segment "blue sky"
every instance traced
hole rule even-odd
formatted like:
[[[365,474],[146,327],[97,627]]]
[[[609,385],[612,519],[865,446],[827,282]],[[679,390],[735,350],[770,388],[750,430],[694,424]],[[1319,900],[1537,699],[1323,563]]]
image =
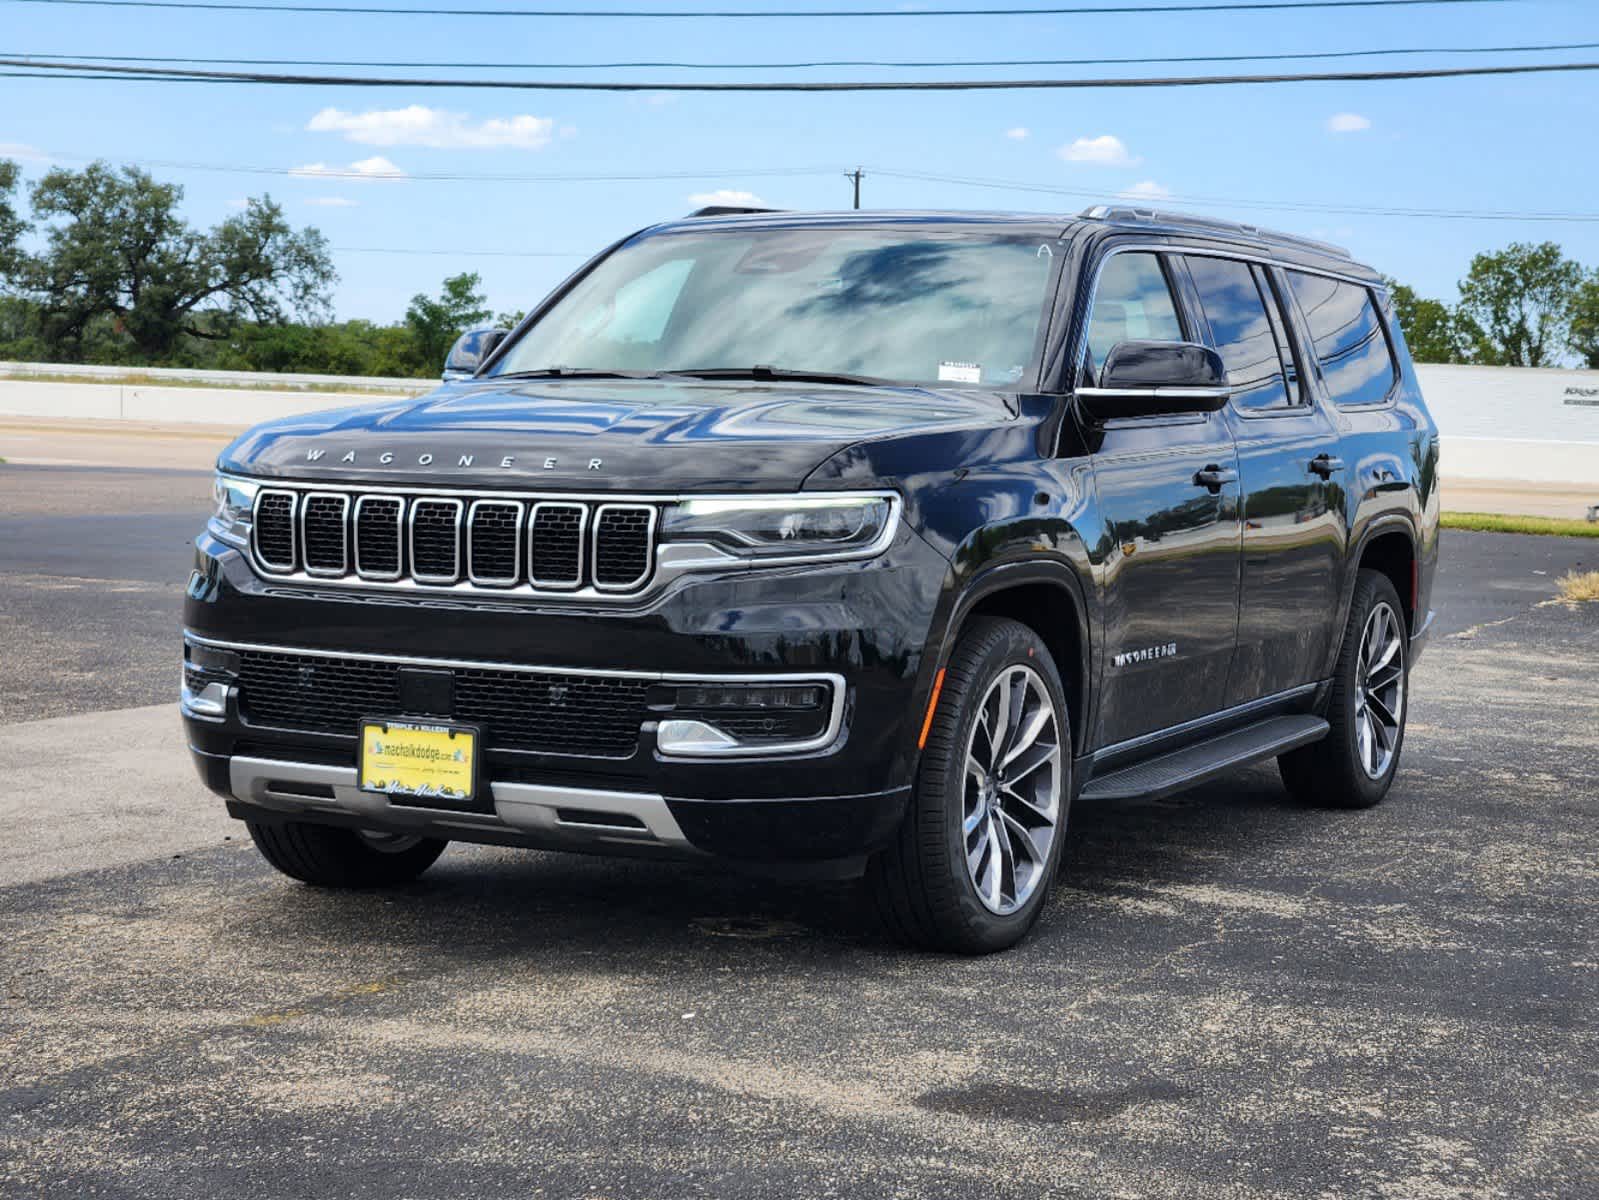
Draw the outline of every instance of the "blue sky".
[[[22,157],[30,179],[51,160],[74,166],[91,157],[141,165],[184,186],[188,219],[206,226],[230,214],[246,195],[272,194],[296,224],[315,224],[336,248],[338,316],[396,320],[415,291],[435,292],[444,275],[476,269],[496,309],[526,308],[592,250],[637,227],[681,214],[722,189],[786,208],[847,207],[846,168],[866,166],[865,206],[1078,211],[1092,199],[886,177],[873,167],[1080,190],[1110,201],[1122,193],[1332,239],[1424,292],[1449,299],[1473,252],[1518,240],[1554,239],[1587,264],[1599,267],[1599,224],[1413,218],[1238,207],[1225,200],[1512,211],[1599,212],[1599,73],[1453,80],[1125,91],[802,95],[636,95],[238,86],[0,78],[0,156]],[[1365,10],[1159,15],[720,21],[436,18],[64,8],[0,0],[3,53],[526,62],[677,58],[718,62],[818,58],[1050,58],[1599,42],[1599,2],[1559,0]],[[964,75],[1226,73],[1245,66],[1200,64],[1163,68],[1011,68],[967,71]],[[427,180],[417,176],[607,174],[688,173],[685,178],[607,182]],[[952,76],[958,72],[839,69],[741,74],[801,78]],[[1445,54],[1355,61],[1347,65],[1447,64],[1468,56]],[[719,78],[725,73],[652,69],[613,73],[641,79]],[[1493,61],[1599,60],[1593,50],[1522,55]],[[403,179],[350,180],[317,175],[320,168],[403,174]],[[882,7],[849,0],[795,0],[783,7]],[[200,169],[199,165],[303,170],[295,175]],[[1323,70],[1338,64],[1303,62],[1281,70]],[[748,0],[703,6],[761,8]],[[760,174],[795,167],[817,174]]]

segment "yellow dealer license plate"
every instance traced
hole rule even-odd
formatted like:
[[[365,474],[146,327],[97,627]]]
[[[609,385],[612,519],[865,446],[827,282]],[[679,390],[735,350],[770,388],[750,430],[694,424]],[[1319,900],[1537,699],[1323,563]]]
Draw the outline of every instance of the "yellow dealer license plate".
[[[359,788],[409,800],[440,800],[455,804],[472,802],[477,789],[477,754],[478,732],[475,728],[402,721],[373,719],[362,722],[359,771]]]

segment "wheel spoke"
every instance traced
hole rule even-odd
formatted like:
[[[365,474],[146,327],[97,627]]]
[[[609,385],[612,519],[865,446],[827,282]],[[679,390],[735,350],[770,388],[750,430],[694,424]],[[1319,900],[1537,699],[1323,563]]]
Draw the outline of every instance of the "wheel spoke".
[[[1027,813],[1031,814],[1041,822],[1053,826],[1057,819],[1057,814],[1054,807],[1047,807],[1033,798],[1027,796],[1009,784],[1001,788],[1001,795],[1015,802]],[[1053,786],[1050,791],[1053,800]]]
[[[1368,706],[1374,711],[1380,722],[1392,727],[1397,727],[1398,723],[1397,717],[1386,702],[1376,692],[1369,692],[1367,698]]]
[[[1369,713],[1362,713],[1358,719],[1358,742],[1359,750],[1363,763],[1369,772],[1375,772],[1371,727],[1372,718]]]
[[[986,873],[987,884],[982,887],[991,906],[998,907],[1002,899],[1004,864],[1004,852],[1000,839],[999,831],[991,815],[986,826],[986,839],[990,849],[988,867]]]
[[[1373,745],[1381,754],[1373,764],[1374,770],[1380,770],[1392,748],[1392,740],[1389,729],[1375,712],[1368,712],[1368,719],[1371,725]]]
[[[1026,857],[1038,867],[1042,867],[1045,860],[1044,855],[1035,843],[1031,831],[1010,813],[1000,810],[1000,814],[1003,826],[1007,829],[1007,835],[1013,846],[1019,846]]]
[[[1003,755],[1008,736],[1010,724],[1009,677],[1003,675],[997,685],[997,690],[994,695],[995,705],[995,713],[987,731],[989,740],[990,762],[997,765]],[[985,698],[985,711],[988,705]]]
[[[1051,743],[1035,745],[1031,750],[1013,759],[1004,776],[1006,782],[1013,785],[1028,776],[1042,766],[1053,763],[1058,759],[1059,745]]]
[[[1002,768],[1008,766],[1035,744],[1042,733],[1053,722],[1053,712],[1047,704],[1040,703],[1037,708],[1024,722],[1020,723],[1006,752],[997,765]],[[1020,690],[1025,698],[1026,690],[1025,686]]]
[[[1387,667],[1395,657],[1400,647],[1400,639],[1396,636],[1384,644],[1380,654],[1367,670],[1368,679],[1373,675]]]

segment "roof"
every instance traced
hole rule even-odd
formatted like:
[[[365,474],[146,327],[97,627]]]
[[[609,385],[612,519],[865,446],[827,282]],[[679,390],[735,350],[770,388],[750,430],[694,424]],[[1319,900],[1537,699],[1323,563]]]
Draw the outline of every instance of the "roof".
[[[880,227],[891,226],[1014,228],[1032,233],[1051,232],[1060,235],[1080,228],[1139,231],[1167,236],[1183,235],[1245,246],[1285,259],[1377,281],[1380,277],[1368,267],[1355,262],[1347,249],[1324,241],[1223,219],[1128,206],[1098,206],[1071,215],[1010,211],[912,210],[870,210],[806,211],[735,209],[697,214],[651,227],[648,234],[731,228]]]

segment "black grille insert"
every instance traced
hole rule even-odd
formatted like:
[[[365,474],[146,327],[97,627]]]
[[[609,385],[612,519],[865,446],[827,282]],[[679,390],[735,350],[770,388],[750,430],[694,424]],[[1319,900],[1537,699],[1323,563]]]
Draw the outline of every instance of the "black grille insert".
[[[536,505],[530,525],[529,573],[534,586],[577,587],[582,582],[583,533],[588,512],[584,505],[572,503],[541,503]]]
[[[459,537],[463,505],[459,500],[420,499],[413,502],[411,517],[412,570],[417,579],[430,582],[449,583],[456,581],[460,572],[460,553]]]
[[[522,505],[513,501],[478,501],[472,505],[468,521],[469,561],[468,574],[472,581],[498,586],[511,586],[520,581],[520,541]]]
[[[258,496],[254,520],[254,538],[257,558],[269,569],[277,571],[292,571],[297,564],[294,522],[296,498],[292,492],[264,491]]]
[[[363,496],[357,502],[355,522],[355,569],[360,576],[376,579],[397,579],[401,573],[401,537],[403,502],[399,497]]]
[[[453,699],[450,713],[431,714],[483,727],[486,747],[594,757],[625,758],[635,752],[647,710],[648,678],[600,676],[576,672],[544,673],[465,667],[453,669]],[[401,664],[344,657],[326,657],[265,650],[239,650],[240,707],[248,721],[260,726],[354,737],[363,717],[407,715],[401,699]]]
[[[314,574],[343,575],[347,570],[346,521],[348,498],[341,494],[313,493],[302,497],[302,520],[303,554],[307,571]]]
[[[593,574],[596,586],[623,589],[627,589],[641,584],[650,572],[650,549],[655,510],[643,505],[601,505],[596,516]]]

